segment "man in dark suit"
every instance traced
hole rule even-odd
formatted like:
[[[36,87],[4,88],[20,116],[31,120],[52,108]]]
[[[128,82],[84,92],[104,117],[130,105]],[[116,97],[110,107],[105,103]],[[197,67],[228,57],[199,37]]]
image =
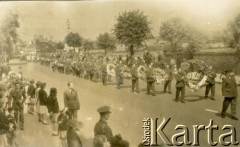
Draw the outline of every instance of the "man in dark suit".
[[[215,100],[215,83],[216,73],[212,71],[212,67],[210,67],[210,71],[207,75],[206,86],[205,94],[205,98],[209,97],[208,96],[210,90],[211,92],[211,99],[214,100]]]
[[[224,118],[225,118],[226,112],[230,103],[231,103],[231,118],[235,120],[238,120],[237,116],[236,118],[236,114],[237,96],[238,96],[237,91],[237,85],[236,80],[234,76],[234,72],[232,70],[228,70],[227,72],[226,70],[226,75],[223,79],[222,84],[222,94],[224,97],[223,105],[222,110],[221,116]]]
[[[77,92],[73,87],[73,83],[69,82],[71,83],[68,83],[68,88],[64,93],[64,104],[66,108],[67,106],[69,113],[70,111],[70,119],[76,119],[77,121],[77,112],[80,108],[80,105]]]

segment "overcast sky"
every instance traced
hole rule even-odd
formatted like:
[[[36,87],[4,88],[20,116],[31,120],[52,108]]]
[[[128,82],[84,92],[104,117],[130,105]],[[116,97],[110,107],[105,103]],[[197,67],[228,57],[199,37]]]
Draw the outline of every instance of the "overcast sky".
[[[24,40],[29,41],[33,39],[34,34],[41,34],[47,37],[53,36],[53,39],[58,41],[63,39],[67,33],[67,19],[70,19],[71,32],[77,32],[85,38],[95,40],[99,33],[110,32],[116,22],[116,17],[122,12],[126,10],[134,10],[138,9],[145,12],[151,22],[152,34],[157,35],[162,21],[174,17],[182,17],[189,22],[207,32],[211,28],[222,28],[238,13],[240,13],[240,0],[104,0],[93,1],[74,1],[66,2],[61,1],[57,2],[4,2],[0,2],[0,7],[1,11],[0,16],[0,24],[5,23],[2,21],[6,13],[12,10],[18,13],[20,17],[20,21],[19,36]]]

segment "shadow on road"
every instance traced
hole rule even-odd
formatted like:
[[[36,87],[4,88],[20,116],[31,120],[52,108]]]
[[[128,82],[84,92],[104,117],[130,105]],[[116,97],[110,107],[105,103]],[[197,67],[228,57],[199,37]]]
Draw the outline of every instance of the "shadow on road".
[[[190,102],[195,102],[207,99],[203,96],[197,95],[187,95],[184,97],[188,99],[185,99],[185,101]]]

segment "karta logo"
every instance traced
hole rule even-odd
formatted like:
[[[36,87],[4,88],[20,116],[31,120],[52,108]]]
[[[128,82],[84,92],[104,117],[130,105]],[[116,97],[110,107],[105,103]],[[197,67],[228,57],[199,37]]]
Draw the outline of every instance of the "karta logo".
[[[187,126],[183,125],[176,125],[176,126],[173,131],[178,130],[176,131],[181,131],[171,136],[167,136],[165,131],[164,129],[170,122],[171,118],[165,119],[164,117],[161,123],[158,122],[158,118],[153,119],[151,118],[144,118],[143,120],[143,124],[144,134],[142,144],[145,146],[159,146],[158,141],[159,137],[161,139],[163,143],[169,146],[181,146],[185,145],[192,146],[200,146],[199,141],[199,132],[202,131],[207,131],[207,135],[206,137],[207,141],[210,146],[216,146],[220,145],[225,146],[234,145],[232,146],[237,146],[239,145],[239,141],[237,141],[237,136],[236,129],[231,125],[226,125],[222,126],[221,130],[227,131],[219,136],[217,141],[213,139],[213,135],[214,131],[218,131],[219,130],[219,126],[213,124],[213,120],[211,118],[208,125],[207,126],[201,125],[193,125],[192,127],[193,131],[192,135],[192,140],[188,139],[190,138],[189,128]]]

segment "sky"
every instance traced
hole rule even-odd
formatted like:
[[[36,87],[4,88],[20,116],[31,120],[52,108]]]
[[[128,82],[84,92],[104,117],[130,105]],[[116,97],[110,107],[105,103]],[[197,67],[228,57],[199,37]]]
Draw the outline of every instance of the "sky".
[[[152,32],[154,36],[158,36],[159,29],[162,22],[173,17],[181,17],[189,23],[195,26],[203,31],[208,32],[214,29],[223,29],[229,21],[233,20],[237,13],[240,13],[240,0],[92,0],[90,1],[50,1],[14,2],[0,2],[0,7],[1,11],[0,16],[0,25],[4,23],[4,17],[11,11],[19,14],[20,27],[18,30],[19,37],[25,41],[32,41],[34,34],[41,34],[47,38],[51,37],[56,41],[62,41],[68,32],[67,25],[67,18],[70,22],[70,31],[79,33],[83,37],[87,39],[95,40],[100,33],[108,32],[112,32],[116,19],[121,13],[125,11],[138,10],[143,11],[151,23]]]

